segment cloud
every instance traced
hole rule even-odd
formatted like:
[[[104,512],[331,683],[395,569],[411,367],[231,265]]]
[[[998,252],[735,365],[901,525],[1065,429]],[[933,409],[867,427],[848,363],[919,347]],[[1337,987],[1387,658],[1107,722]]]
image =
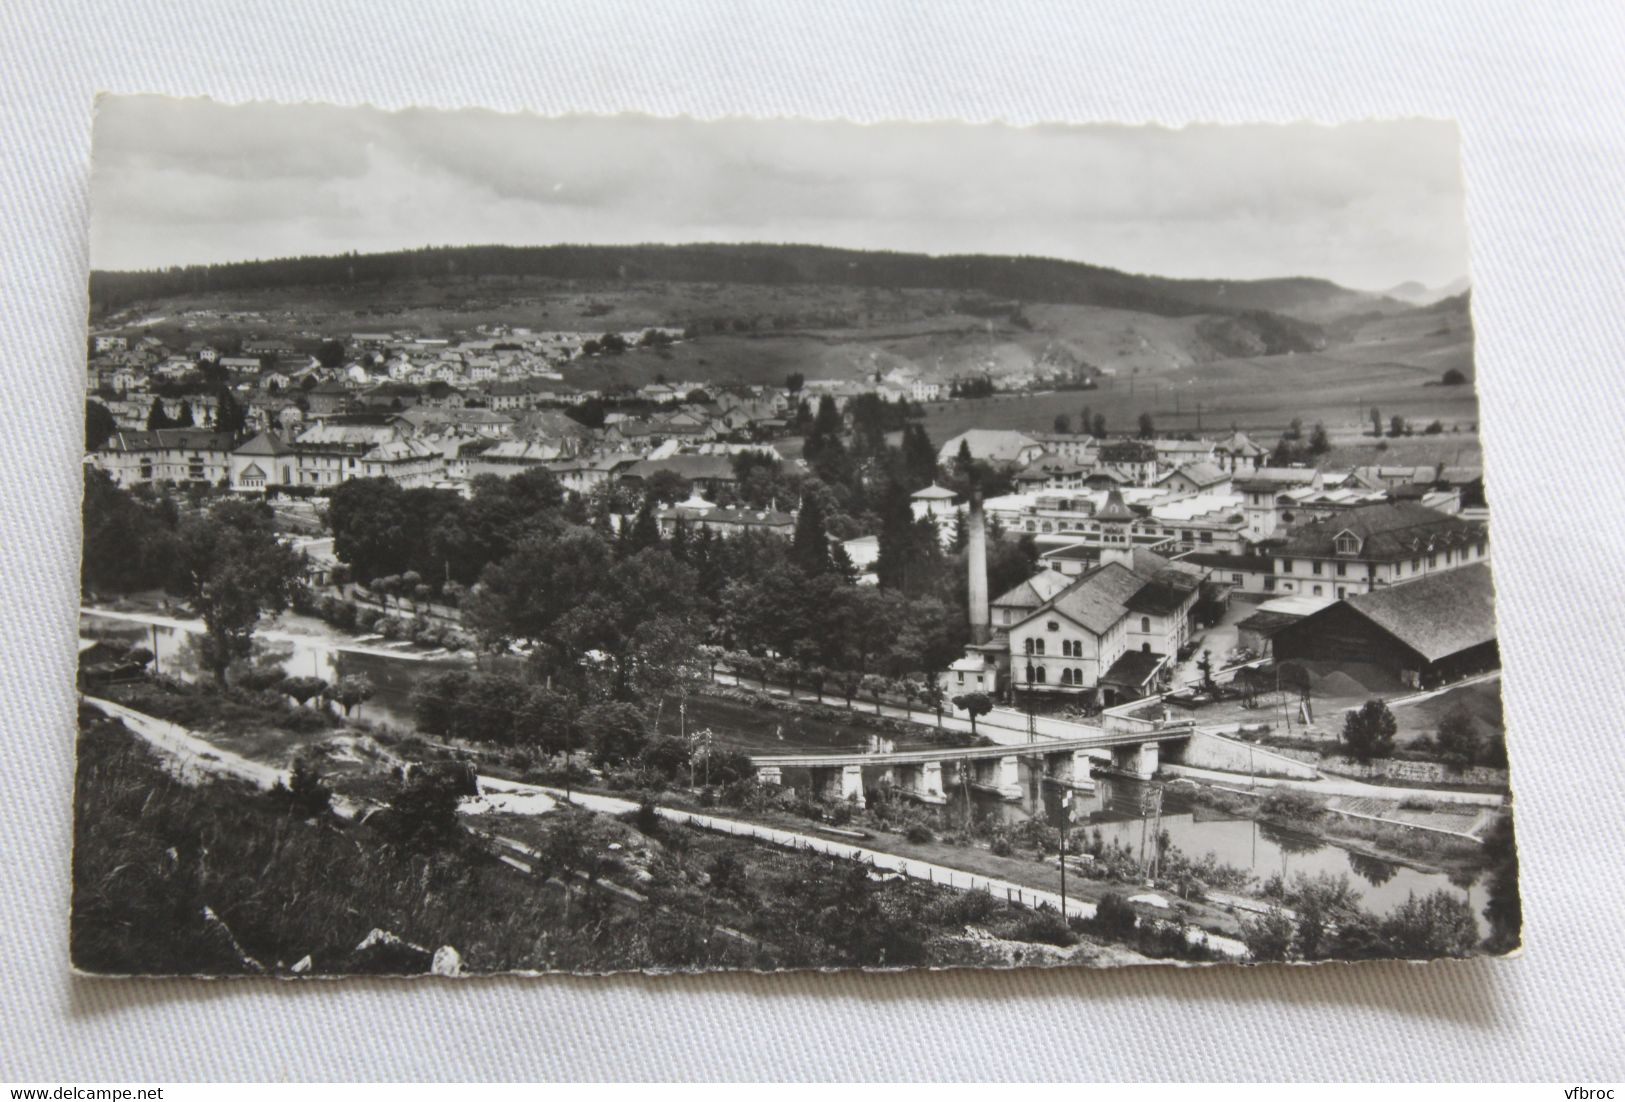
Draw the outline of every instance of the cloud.
[[[851,124],[839,122],[572,117],[553,119],[480,110],[388,112],[316,105],[230,104],[153,97],[103,99],[96,117],[92,252],[96,267],[118,268],[433,244],[783,241],[941,253],[972,252],[1048,255],[1157,274],[1222,278],[1316,275],[1375,289],[1411,279],[1440,285],[1466,272],[1466,243],[1456,129],[1448,123],[1412,121],[1316,126],[1015,128],[953,124]]]

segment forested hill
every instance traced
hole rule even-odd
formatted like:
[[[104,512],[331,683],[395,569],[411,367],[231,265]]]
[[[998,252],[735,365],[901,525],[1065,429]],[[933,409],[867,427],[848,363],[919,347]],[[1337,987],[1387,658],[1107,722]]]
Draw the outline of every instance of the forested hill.
[[[654,281],[938,289],[1029,303],[1063,303],[1111,307],[1167,316],[1268,311],[1308,320],[1393,303],[1318,279],[1294,278],[1253,281],[1178,280],[1132,274],[1082,263],[1034,257],[948,256],[850,250],[800,245],[747,244],[743,245],[535,246],[477,246],[265,260],[140,272],[92,272],[90,283],[92,313],[98,316],[139,301],[185,294],[307,287],[376,285],[445,277],[518,276],[635,282]]]

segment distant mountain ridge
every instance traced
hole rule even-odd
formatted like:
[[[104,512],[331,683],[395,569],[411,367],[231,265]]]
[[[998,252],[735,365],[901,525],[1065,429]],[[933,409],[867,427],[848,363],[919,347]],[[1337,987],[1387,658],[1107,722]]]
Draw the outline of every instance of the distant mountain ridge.
[[[1443,301],[1457,297],[1466,292],[1470,287],[1470,282],[1465,276],[1438,288],[1430,288],[1417,281],[1409,281],[1396,285],[1381,293],[1384,296],[1412,306],[1431,306]]]
[[[947,256],[773,244],[616,245],[480,246],[436,247],[386,253],[296,257],[144,271],[92,271],[90,279],[92,314],[100,315],[141,300],[193,293],[332,285],[381,284],[448,277],[519,276],[623,282],[655,281],[781,285],[801,284],[945,290],[1016,302],[1094,305],[1174,317],[1202,314],[1282,316],[1263,327],[1294,332],[1319,320],[1386,306],[1382,296],[1351,290],[1324,279],[1305,277],[1231,281],[1174,279],[1134,274],[1079,262],[1028,256],[953,255]],[[1312,342],[1318,338],[1306,330],[1287,343]]]

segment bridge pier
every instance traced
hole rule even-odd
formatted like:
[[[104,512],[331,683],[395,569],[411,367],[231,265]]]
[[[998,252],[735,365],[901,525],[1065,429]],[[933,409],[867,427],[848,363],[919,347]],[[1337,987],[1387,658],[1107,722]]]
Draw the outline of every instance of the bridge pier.
[[[860,807],[865,805],[863,787],[862,768],[858,764],[832,767],[811,769],[813,789],[821,799],[853,802]]]
[[[1090,772],[1090,758],[1087,752],[1079,750],[1044,755],[1044,777],[1066,787],[1088,791],[1092,791],[1095,786]]]
[[[1023,796],[1023,792],[1020,782],[1018,759],[1017,755],[1008,755],[993,759],[976,760],[974,777],[977,783],[996,790],[1001,797],[1007,800],[1018,800]]]
[[[1112,747],[1112,760],[1114,767],[1131,773],[1142,779],[1149,779],[1155,774],[1159,763],[1159,743],[1155,741],[1148,741],[1144,743],[1132,743]]]
[[[943,785],[943,766],[941,762],[925,762],[916,764],[901,764],[897,766],[897,782],[904,793],[919,801],[934,804],[946,803],[946,796]]]

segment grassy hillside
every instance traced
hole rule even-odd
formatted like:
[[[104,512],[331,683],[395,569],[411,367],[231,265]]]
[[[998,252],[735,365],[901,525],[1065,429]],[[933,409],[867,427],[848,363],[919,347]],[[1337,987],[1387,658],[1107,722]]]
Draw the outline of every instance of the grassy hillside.
[[[296,260],[148,273],[95,273],[92,287],[101,326],[156,335],[173,344],[278,335],[314,348],[323,336],[379,329],[448,336],[495,323],[546,331],[626,331],[661,325],[691,326],[697,337],[674,346],[578,361],[563,369],[568,382],[585,388],[639,386],[658,379],[777,384],[790,374],[846,380],[911,366],[937,378],[1022,372],[1042,363],[1097,370],[1104,384],[1098,393],[1017,399],[990,412],[963,404],[932,412],[931,433],[939,439],[972,423],[1037,428],[1090,403],[1120,432],[1146,411],[1169,429],[1195,429],[1198,401],[1207,427],[1277,429],[1295,417],[1357,426],[1371,404],[1414,421],[1477,422],[1472,388],[1428,387],[1451,367],[1472,378],[1472,328],[1465,294],[1420,309],[1312,279],[1239,282],[1165,280],[1035,258],[943,258],[785,246],[649,247],[626,249],[470,249]]]
[[[371,285],[402,286],[427,279],[530,277],[626,284],[659,282],[936,290],[1024,303],[1067,303],[1106,306],[1165,316],[1266,311],[1313,319],[1397,303],[1320,280],[1299,278],[1255,281],[1176,280],[1128,273],[1081,263],[1036,257],[944,256],[836,249],[798,245],[743,245],[480,247],[422,249],[394,253],[293,258],[142,272],[93,272],[90,286],[93,316],[100,317],[139,301],[200,292],[263,291],[279,288],[346,288]]]

